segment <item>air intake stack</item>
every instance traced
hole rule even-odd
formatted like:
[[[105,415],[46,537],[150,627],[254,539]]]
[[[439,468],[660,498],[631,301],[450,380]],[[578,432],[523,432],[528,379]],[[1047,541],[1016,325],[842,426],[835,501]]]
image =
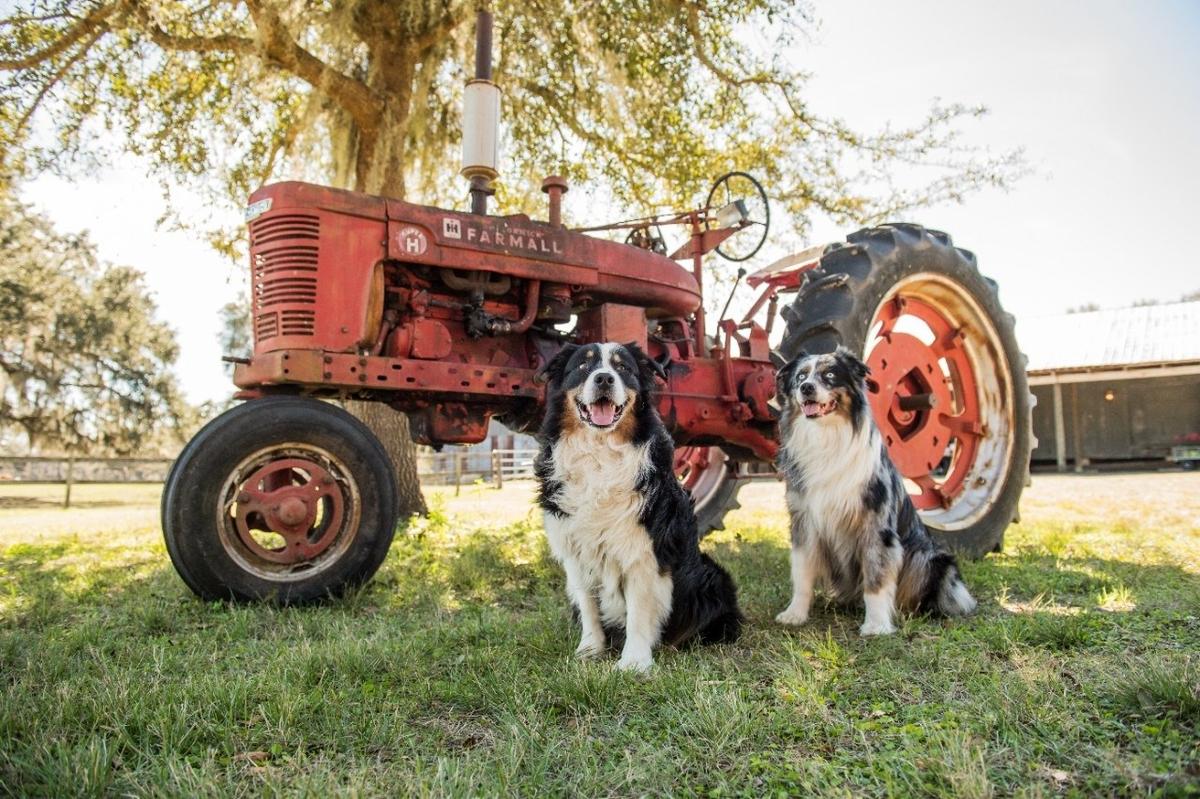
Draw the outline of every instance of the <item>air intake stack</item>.
[[[477,17],[475,60],[475,77],[466,84],[464,92],[462,169],[461,174],[470,180],[471,212],[477,214],[487,214],[487,199],[493,192],[490,182],[498,176],[497,166],[498,160],[500,108],[500,89],[492,80],[492,39],[493,17],[490,12],[480,10]]]

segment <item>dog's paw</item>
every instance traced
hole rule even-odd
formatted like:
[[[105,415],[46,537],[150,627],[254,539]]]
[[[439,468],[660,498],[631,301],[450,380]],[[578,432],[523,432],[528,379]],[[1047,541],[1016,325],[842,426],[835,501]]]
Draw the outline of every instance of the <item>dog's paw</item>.
[[[775,618],[775,621],[780,624],[794,626],[800,626],[806,623],[808,619],[808,612],[795,609],[790,607],[779,613]]]
[[[584,638],[579,644],[574,653],[575,657],[581,660],[594,659],[605,653],[605,644],[603,640],[599,640],[592,638]]]
[[[865,636],[886,635],[895,633],[897,629],[890,621],[866,621],[860,628],[860,635]]]
[[[623,654],[616,664],[617,669],[628,672],[638,674],[645,674],[649,673],[653,665],[652,659],[649,655],[643,656],[636,656],[628,654]]]

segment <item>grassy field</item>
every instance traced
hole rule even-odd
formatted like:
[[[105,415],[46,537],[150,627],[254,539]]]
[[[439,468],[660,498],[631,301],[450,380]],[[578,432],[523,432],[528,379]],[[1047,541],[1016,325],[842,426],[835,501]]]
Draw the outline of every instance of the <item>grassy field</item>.
[[[187,592],[168,562],[157,525],[157,488],[79,486],[72,511],[58,509],[61,487],[0,486],[0,793],[19,795],[506,795],[903,796],[1196,795],[1200,788],[1200,474],[1039,477],[1023,502],[1023,522],[1009,531],[1005,553],[963,567],[981,611],[963,622],[906,619],[900,634],[884,639],[859,639],[857,612],[817,605],[810,625],[793,632],[771,622],[788,597],[784,514],[778,485],[751,485],[727,529],[704,544],[738,579],[750,626],[737,646],[662,653],[647,680],[615,672],[611,662],[578,664],[570,657],[576,642],[559,570],[547,555],[528,485],[429,492],[435,511],[400,534],[378,578],[351,598],[321,607],[284,610],[200,602]]]

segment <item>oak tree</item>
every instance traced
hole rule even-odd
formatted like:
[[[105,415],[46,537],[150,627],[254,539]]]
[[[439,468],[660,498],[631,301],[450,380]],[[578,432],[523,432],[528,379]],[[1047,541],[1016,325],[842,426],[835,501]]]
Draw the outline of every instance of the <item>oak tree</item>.
[[[156,309],[141,274],[133,268],[102,264],[85,236],[58,234],[44,217],[0,194],[0,426],[11,440],[22,440],[31,452],[50,451],[125,455],[142,452],[178,435],[191,421],[170,368],[178,352],[172,329],[155,318]]]
[[[460,89],[467,76],[475,2],[456,0],[18,0],[17,9],[0,23],[0,158],[9,175],[74,167],[111,145],[144,157],[160,174],[213,189],[216,196],[239,202],[262,182],[289,175],[429,203],[464,202],[465,185],[456,179]],[[755,172],[800,235],[817,212],[853,224],[875,221],[919,205],[958,198],[976,186],[1007,183],[1021,167],[1013,154],[992,157],[962,145],[959,122],[984,112],[956,104],[915,110],[912,123],[865,133],[817,112],[805,99],[806,77],[795,56],[815,24],[811,7],[786,0],[495,0],[498,57],[494,79],[505,89],[506,159],[497,199],[504,210],[538,200],[537,179],[553,172],[596,188],[617,204],[642,209],[693,201],[711,177],[734,167]],[[403,419],[380,405],[365,411],[373,426],[393,425],[392,449],[412,511],[421,507],[410,446],[403,446]]]

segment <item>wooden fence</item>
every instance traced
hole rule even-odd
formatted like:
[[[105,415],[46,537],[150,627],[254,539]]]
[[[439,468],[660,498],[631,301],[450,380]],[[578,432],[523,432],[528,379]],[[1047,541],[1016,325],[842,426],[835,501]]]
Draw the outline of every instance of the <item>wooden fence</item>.
[[[64,505],[69,507],[71,486],[78,483],[159,483],[165,480],[173,460],[165,458],[87,458],[32,456],[0,456],[0,487],[7,483],[53,483],[66,484]],[[534,449],[467,450],[446,448],[442,452],[422,451],[418,454],[418,474],[423,483],[431,485],[454,485],[458,487],[478,481],[488,482],[499,488],[507,481],[533,478]]]
[[[456,491],[464,483],[469,484],[479,481],[491,482],[496,488],[501,488],[505,481],[533,478],[533,461],[538,451],[531,449],[456,450],[446,449],[441,452],[423,452],[418,455],[418,473],[423,484],[456,485]]]

